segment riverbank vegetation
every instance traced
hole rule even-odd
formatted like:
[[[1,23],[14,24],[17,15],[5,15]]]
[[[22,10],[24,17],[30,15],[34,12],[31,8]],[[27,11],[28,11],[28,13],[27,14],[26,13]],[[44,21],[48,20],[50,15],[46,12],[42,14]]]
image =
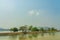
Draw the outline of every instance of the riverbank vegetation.
[[[18,28],[14,27],[16,28],[10,28],[10,31],[17,32],[19,31],[24,33],[31,32],[44,32],[42,33],[51,32],[57,32],[58,30],[56,28],[52,27],[51,28],[47,27],[46,28],[44,27],[35,27],[31,25],[32,26],[30,26],[24,25],[26,26],[22,26]]]

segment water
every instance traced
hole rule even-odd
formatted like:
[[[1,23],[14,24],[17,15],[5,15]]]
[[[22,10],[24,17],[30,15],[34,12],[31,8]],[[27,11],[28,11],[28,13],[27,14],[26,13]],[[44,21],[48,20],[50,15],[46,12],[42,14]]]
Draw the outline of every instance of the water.
[[[34,34],[24,34],[16,35],[4,36],[0,36],[0,40],[60,40],[60,32],[56,32],[58,33],[46,33]]]
[[[12,31],[0,31],[0,33],[7,33]]]

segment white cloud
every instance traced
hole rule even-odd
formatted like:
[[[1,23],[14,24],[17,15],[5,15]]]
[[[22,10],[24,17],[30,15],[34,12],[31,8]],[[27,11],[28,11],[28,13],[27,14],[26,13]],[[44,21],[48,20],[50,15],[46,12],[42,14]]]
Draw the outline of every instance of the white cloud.
[[[40,12],[36,10],[32,10],[27,13],[32,16],[35,15],[33,16],[38,16]]]
[[[28,12],[30,16],[31,15],[34,15],[35,14],[34,10],[32,10]]]
[[[36,14],[38,17],[39,13],[39,12],[37,12]]]

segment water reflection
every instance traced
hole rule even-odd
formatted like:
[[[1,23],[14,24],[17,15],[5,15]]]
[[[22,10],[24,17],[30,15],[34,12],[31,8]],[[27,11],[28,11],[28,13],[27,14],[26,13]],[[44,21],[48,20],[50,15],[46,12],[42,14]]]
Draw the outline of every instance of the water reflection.
[[[31,34],[29,34],[28,38],[29,36],[29,38],[33,38]]]
[[[55,36],[55,32],[49,32],[51,33],[47,33],[50,35]]]
[[[44,33],[41,33],[41,36],[44,36]]]
[[[19,35],[10,35],[9,38],[11,40],[17,40],[18,36]]]
[[[34,37],[38,37],[39,34],[31,34],[33,38]]]
[[[49,32],[51,33],[46,33],[34,34],[26,34],[14,35],[9,36],[9,40],[37,40],[39,36],[40,39],[40,35],[43,39],[43,36],[50,35],[54,36],[55,34],[55,32]]]
[[[19,34],[19,40],[26,40],[26,35],[25,34],[21,34],[20,36]]]

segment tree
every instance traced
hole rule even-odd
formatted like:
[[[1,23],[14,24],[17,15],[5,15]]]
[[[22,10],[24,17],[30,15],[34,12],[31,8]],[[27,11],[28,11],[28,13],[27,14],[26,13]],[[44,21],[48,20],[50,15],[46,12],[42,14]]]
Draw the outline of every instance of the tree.
[[[29,26],[28,30],[30,30],[30,32],[33,26],[31,26],[33,25]]]
[[[51,28],[48,28],[49,33],[51,30]]]
[[[40,31],[44,32],[44,28],[42,27],[41,29],[40,27]]]
[[[52,26],[51,31],[55,31],[55,27],[54,29]]]
[[[17,32],[18,30],[18,28],[14,27],[16,28],[11,28],[10,31]]]
[[[27,31],[27,25],[23,26],[22,26],[18,29],[20,30],[24,33],[28,32]]]
[[[30,30],[34,31],[38,31],[40,30],[36,27],[34,27]]]

